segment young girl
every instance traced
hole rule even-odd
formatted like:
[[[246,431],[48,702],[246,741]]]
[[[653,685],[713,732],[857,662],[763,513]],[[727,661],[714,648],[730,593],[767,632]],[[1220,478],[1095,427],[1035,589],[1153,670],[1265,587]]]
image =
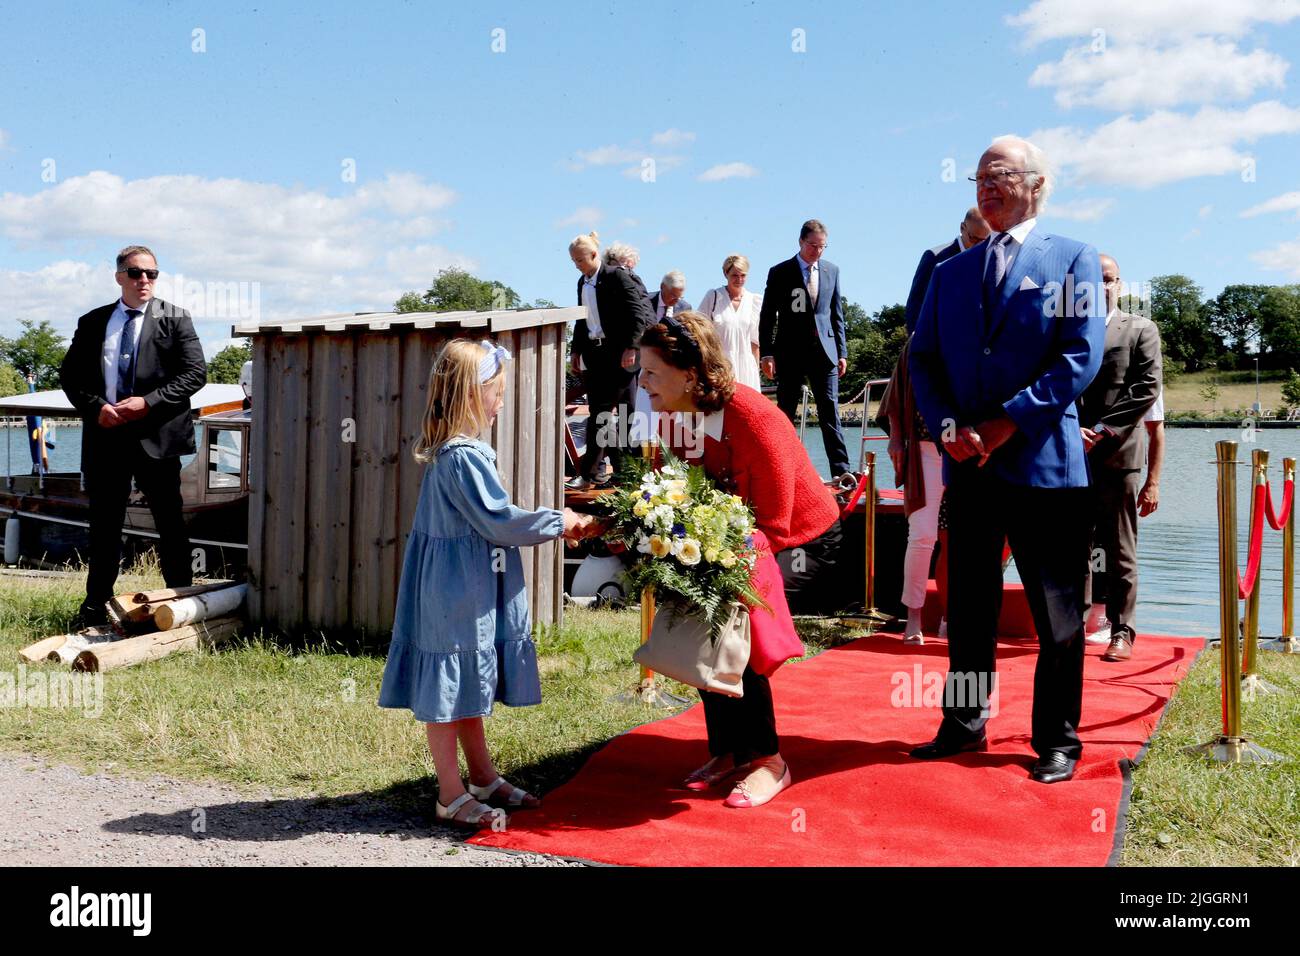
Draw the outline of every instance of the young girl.
[[[526,511],[512,505],[496,471],[494,450],[481,439],[504,404],[506,350],[489,342],[454,338],[441,349],[431,370],[423,435],[414,448],[415,459],[428,463],[403,563],[391,646],[380,691],[379,706],[410,709],[427,727],[428,743],[439,783],[437,818],[471,828],[490,826],[509,808],[536,808],[541,801],[500,778],[486,747],[482,720],[497,700],[513,707],[540,704],[540,686],[519,548],[582,533],[590,520],[566,509]],[[470,772],[468,792],[460,777],[457,754],[458,740]]]

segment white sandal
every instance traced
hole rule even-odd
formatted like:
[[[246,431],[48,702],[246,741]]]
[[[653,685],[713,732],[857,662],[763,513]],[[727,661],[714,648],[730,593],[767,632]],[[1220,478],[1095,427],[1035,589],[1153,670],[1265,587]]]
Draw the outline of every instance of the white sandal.
[[[468,802],[475,800],[475,795],[467,792],[457,798],[448,806],[443,806],[440,801],[435,801],[436,817],[452,825],[476,829],[491,826],[500,817],[504,817],[504,811],[477,801],[467,816],[458,819],[457,814]]]
[[[508,797],[497,796],[498,803],[492,805],[508,809],[515,809],[524,808],[526,801],[533,801],[532,805],[525,807],[533,810],[541,805],[540,799],[512,784],[512,791]],[[509,782],[499,775],[494,782],[485,787],[479,787],[471,783],[468,786],[468,792],[481,801],[488,802],[499,789],[503,785]]]

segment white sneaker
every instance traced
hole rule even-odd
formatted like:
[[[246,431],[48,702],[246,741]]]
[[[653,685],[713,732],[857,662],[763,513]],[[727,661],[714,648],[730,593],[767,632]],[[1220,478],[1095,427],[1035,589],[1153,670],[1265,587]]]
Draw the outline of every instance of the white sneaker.
[[[1095,621],[1095,629],[1085,633],[1085,642],[1089,644],[1110,644],[1112,629],[1108,619],[1103,615]],[[1085,620],[1085,629],[1088,623]]]

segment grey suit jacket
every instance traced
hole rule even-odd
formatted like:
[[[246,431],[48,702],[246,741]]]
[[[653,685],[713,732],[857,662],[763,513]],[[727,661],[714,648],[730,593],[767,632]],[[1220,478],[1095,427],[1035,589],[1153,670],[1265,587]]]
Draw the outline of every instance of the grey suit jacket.
[[[1111,432],[1100,440],[1089,453],[1089,466],[1118,470],[1139,470],[1144,466],[1146,446],[1143,417],[1159,395],[1162,369],[1159,333],[1153,320],[1117,311],[1107,326],[1101,367],[1096,377],[1080,398],[1080,425],[1094,430],[1103,425]]]

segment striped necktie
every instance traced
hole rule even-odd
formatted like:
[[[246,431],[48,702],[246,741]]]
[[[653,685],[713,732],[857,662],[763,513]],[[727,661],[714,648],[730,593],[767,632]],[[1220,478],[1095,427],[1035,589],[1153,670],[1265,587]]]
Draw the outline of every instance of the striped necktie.
[[[120,336],[118,363],[117,396],[118,401],[133,395],[138,334],[137,323],[143,311],[126,307],[127,320],[123,325]]]

